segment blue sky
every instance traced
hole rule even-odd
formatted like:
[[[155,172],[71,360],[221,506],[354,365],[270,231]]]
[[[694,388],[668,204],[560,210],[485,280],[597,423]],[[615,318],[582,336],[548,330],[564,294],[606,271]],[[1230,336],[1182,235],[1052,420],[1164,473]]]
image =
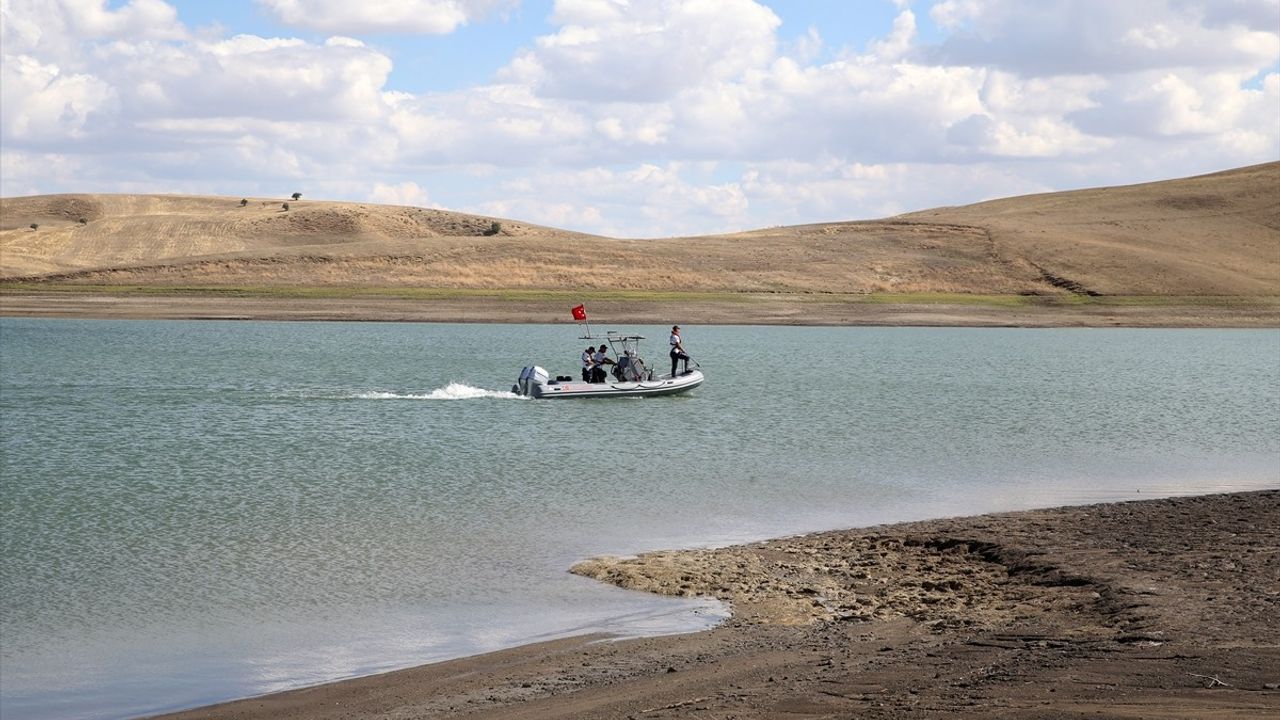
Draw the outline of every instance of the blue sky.
[[[1004,0],[406,0],[378,7],[344,0],[5,0],[0,7],[0,192],[6,196],[55,192],[165,192],[272,196],[297,190],[310,197],[441,207],[618,236],[638,237],[721,232],[795,223],[880,217],[915,209],[1035,192],[1171,178],[1280,159],[1280,0],[1043,0],[1033,3]]]

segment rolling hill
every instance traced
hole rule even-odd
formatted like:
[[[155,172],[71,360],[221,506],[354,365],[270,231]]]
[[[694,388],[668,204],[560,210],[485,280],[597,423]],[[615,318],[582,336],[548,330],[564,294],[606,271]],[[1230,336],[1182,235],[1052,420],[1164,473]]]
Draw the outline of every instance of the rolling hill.
[[[0,199],[0,276],[5,282],[178,287],[403,287],[488,290],[626,290],[659,292],[901,294],[1240,296],[1280,296],[1280,162],[1195,177],[1136,185],[1024,196],[910,213],[877,221],[836,222],[709,236],[639,240],[604,238],[508,220],[423,208],[326,201],[269,199],[154,195],[53,195]]]

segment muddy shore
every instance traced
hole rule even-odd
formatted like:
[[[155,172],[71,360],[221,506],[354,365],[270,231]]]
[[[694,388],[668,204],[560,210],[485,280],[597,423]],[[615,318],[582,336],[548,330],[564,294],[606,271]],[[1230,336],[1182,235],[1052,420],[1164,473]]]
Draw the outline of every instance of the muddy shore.
[[[732,300],[594,300],[589,303],[593,322],[637,324],[720,324],[753,325],[1049,327],[1173,327],[1280,328],[1280,303],[1273,298],[1185,299],[1094,299],[1076,302],[1053,299],[1010,298],[1009,304],[973,302],[867,301],[855,297],[794,294],[744,294]],[[424,299],[371,295],[347,297],[264,297],[229,295],[183,295],[70,292],[5,292],[0,295],[0,316],[27,317],[126,319],[243,319],[247,320],[546,323],[568,322],[571,302],[564,299],[519,299],[483,296]]]
[[[678,595],[712,595],[733,604],[734,617],[714,630],[681,636],[603,642],[599,637],[572,638],[179,713],[169,718],[778,718],[891,718],[914,717],[1047,718],[1280,718],[1280,489],[987,515],[828,532],[721,549],[652,553],[629,559],[600,558],[581,562],[573,571],[635,589]]]

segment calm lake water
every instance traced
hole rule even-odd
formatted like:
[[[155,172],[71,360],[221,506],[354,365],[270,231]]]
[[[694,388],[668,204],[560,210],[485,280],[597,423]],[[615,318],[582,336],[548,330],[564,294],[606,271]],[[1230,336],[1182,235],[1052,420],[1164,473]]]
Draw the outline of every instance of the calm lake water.
[[[559,374],[574,373],[581,343],[575,326],[324,323],[62,321],[1,319],[0,406],[2,417],[0,712],[5,719],[132,716],[335,679],[585,631],[662,632],[698,628],[718,617],[718,606],[628,593],[565,573],[571,562],[590,555],[736,542],[810,530],[1008,509],[1280,486],[1280,331],[685,327],[685,344],[709,376],[706,385],[685,396],[633,400],[529,401],[506,393],[523,365],[536,362]],[[665,328],[645,327],[651,359],[665,365]]]

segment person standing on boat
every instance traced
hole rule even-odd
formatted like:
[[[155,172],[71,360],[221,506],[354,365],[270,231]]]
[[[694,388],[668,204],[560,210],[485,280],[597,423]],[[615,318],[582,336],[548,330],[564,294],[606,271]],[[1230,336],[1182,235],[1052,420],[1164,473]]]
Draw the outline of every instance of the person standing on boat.
[[[676,324],[672,329],[669,341],[671,348],[670,352],[671,362],[671,377],[675,378],[678,362],[683,360],[685,373],[688,373],[688,363],[690,359],[683,347],[680,332],[680,327]]]
[[[593,355],[593,373],[592,382],[597,383],[605,383],[607,376],[606,365],[614,364],[613,360],[607,357],[608,346],[603,343]]]
[[[594,346],[588,346],[581,356],[582,366],[582,381],[588,383],[592,382],[593,377],[594,357]]]

